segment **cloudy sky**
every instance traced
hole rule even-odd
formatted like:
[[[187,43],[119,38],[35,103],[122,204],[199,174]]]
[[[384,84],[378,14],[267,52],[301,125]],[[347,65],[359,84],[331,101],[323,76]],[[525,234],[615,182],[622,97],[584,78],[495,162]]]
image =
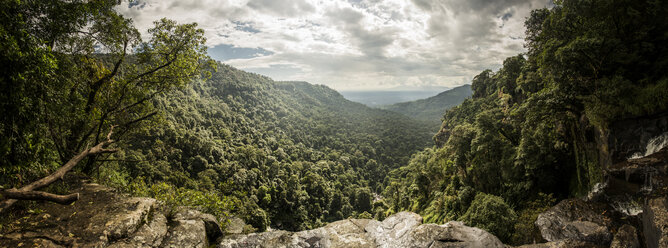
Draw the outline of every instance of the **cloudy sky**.
[[[213,58],[241,69],[266,75],[278,80],[296,80],[327,85],[338,90],[355,90],[441,86],[451,87],[467,83],[483,69],[498,69],[504,58],[523,52],[524,21],[532,9],[546,7],[550,0],[260,0],[138,0],[131,3],[125,2],[117,9],[124,15],[133,19],[137,28],[143,31],[149,28],[154,20],[165,17],[181,22],[196,22],[205,30],[210,54]]]

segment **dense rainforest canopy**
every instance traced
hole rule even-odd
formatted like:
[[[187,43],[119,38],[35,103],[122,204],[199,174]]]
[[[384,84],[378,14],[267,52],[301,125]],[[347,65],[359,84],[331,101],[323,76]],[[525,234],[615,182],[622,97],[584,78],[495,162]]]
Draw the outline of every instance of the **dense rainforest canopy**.
[[[148,42],[143,42],[131,21],[113,12],[116,1],[57,1],[46,3],[35,1],[5,1],[3,6],[2,59],[5,68],[2,72],[2,187],[29,191],[36,190],[34,181],[56,171],[71,168],[98,181],[131,193],[156,197],[173,205],[194,205],[223,219],[232,212],[262,231],[270,224],[282,229],[297,230],[318,226],[329,221],[360,215],[370,217],[374,210],[373,201],[382,190],[383,176],[390,170],[408,162],[411,154],[429,145],[432,133],[423,125],[397,113],[370,108],[346,100],[335,90],[302,82],[275,82],[267,77],[240,71],[225,65],[207,63],[203,34],[194,24],[180,25],[165,19],[156,22]],[[61,193],[69,192],[65,183],[51,185],[46,191]],[[91,150],[97,143],[103,146],[98,153]]]
[[[582,195],[601,180],[609,161],[600,153],[607,150],[608,126],[618,120],[668,111],[668,5],[665,1],[599,0],[558,1],[553,8],[534,10],[526,22],[526,53],[505,59],[499,71],[484,70],[472,80],[472,97],[446,112],[439,132],[434,137],[429,124],[389,110],[374,109],[348,101],[331,88],[300,82],[279,82],[211,61],[206,55],[204,33],[193,24],[180,24],[164,19],[156,21],[148,41],[143,41],[131,21],[113,11],[117,1],[27,1],[9,0],[0,2],[0,129],[0,185],[4,189],[16,188],[23,192],[39,190],[57,194],[72,193],[61,179],[68,170],[132,194],[156,197],[172,206],[191,205],[225,220],[230,214],[246,219],[248,231],[272,227],[290,230],[302,230],[347,217],[383,218],[402,209],[418,212],[429,222],[442,223],[454,219],[489,230],[504,241],[519,244],[533,241],[537,232],[533,225],[536,215],[560,198]],[[430,104],[429,113],[399,110],[415,117],[433,116]],[[58,174],[47,183],[34,183]],[[0,211],[11,204],[4,198]],[[424,101],[412,105],[429,105]]]
[[[281,229],[298,230],[319,226],[327,222],[365,213],[369,217],[377,211],[372,205],[376,194],[382,192],[384,175],[390,170],[407,163],[411,154],[429,145],[432,133],[418,122],[396,113],[371,108],[345,100],[339,93],[324,86],[313,85],[303,82],[276,82],[266,77],[241,71],[221,64],[209,80],[194,82],[190,87],[155,99],[163,111],[164,125],[156,126],[129,141],[129,147],[116,155],[119,162],[105,163],[101,177],[111,178],[108,183],[134,187],[140,177],[147,183],[164,182],[180,187],[215,193],[234,203],[234,212],[246,218],[248,222],[263,230],[269,223]]]
[[[535,239],[531,235],[536,215],[558,198],[583,195],[595,184],[601,182],[605,167],[611,164],[606,158],[608,129],[610,124],[623,119],[665,112],[668,107],[668,4],[664,1],[623,1],[572,0],[557,2],[553,9],[535,9],[525,23],[527,53],[505,59],[499,71],[485,70],[475,77],[472,83],[473,97],[446,113],[440,132],[435,137],[436,146],[414,155],[408,165],[392,172],[384,196],[392,211],[411,210],[422,214],[428,221],[440,223],[457,219],[485,228],[507,242],[526,243]]]

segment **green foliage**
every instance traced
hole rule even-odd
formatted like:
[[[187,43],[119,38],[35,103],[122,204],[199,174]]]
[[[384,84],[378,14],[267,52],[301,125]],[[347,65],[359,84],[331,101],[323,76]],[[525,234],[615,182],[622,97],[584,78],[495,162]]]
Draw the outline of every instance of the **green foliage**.
[[[149,42],[142,42],[138,31],[132,25],[132,21],[116,13],[114,8],[118,1],[3,1],[0,5],[0,21],[4,24],[0,29],[0,46],[2,50],[0,64],[4,69],[0,73],[0,98],[2,115],[0,119],[0,173],[0,184],[9,187],[19,187],[49,173],[87,148],[95,145],[106,139],[106,135],[112,126],[116,127],[113,139],[117,141],[134,134],[144,126],[145,121],[159,113],[151,101],[156,96],[170,91],[200,77],[206,57],[203,30],[196,28],[196,24],[180,24],[165,19],[155,22],[155,27],[149,30],[150,38]],[[98,165],[102,155],[95,155],[87,158],[78,168],[90,174]]]
[[[373,218],[371,214],[368,212],[365,211],[361,213],[357,216],[357,218],[362,219],[371,219]]]
[[[103,183],[162,200],[172,209],[182,205],[195,207],[224,219],[230,214],[241,216],[258,231],[273,227],[290,230],[301,230],[348,217],[374,217],[380,220],[403,209],[421,213],[427,222],[441,223],[459,219],[488,230],[505,240],[518,244],[532,241],[536,233],[532,224],[537,214],[560,198],[581,194],[603,178],[598,146],[610,122],[668,111],[668,35],[668,1],[586,0],[559,1],[553,8],[534,10],[525,23],[527,53],[507,58],[498,71],[486,70],[474,77],[469,92],[472,96],[446,112],[439,132],[433,137],[437,146],[429,148],[430,127],[395,112],[370,108],[348,101],[328,87],[299,82],[279,82],[218,63],[212,71],[203,69],[210,63],[206,56],[204,33],[193,24],[180,24],[164,19],[155,22],[148,41],[143,41],[131,21],[115,13],[116,1],[8,1],[0,3],[0,112],[0,187],[18,187],[44,176],[87,147],[99,143],[112,125],[118,126],[113,137],[120,153],[88,157],[78,169]],[[420,108],[420,114],[441,112],[427,100],[396,106],[398,111],[422,118],[406,108]],[[63,190],[57,185],[48,190]]]
[[[219,192],[240,204],[232,212],[260,231],[270,226],[288,230],[300,230],[317,227],[329,222],[357,215],[366,211],[378,215],[386,209],[374,206],[376,191],[384,188],[384,178],[380,176],[408,161],[410,154],[428,145],[430,133],[427,127],[400,114],[371,108],[345,100],[339,93],[326,87],[299,82],[276,82],[266,77],[237,70],[229,66],[219,64],[209,80],[196,82],[185,88],[168,95],[157,97],[155,103],[163,112],[163,125],[154,126],[127,142],[128,148],[114,156],[112,162],[108,162],[102,167],[121,172],[129,178],[144,177],[147,183],[167,182],[175,187],[211,192]],[[130,179],[118,179],[119,186]],[[108,173],[100,177],[116,177]]]
[[[436,146],[414,155],[408,164],[388,174],[388,183],[383,194],[388,205],[388,212],[410,210],[420,212],[427,222],[443,223],[450,220],[474,218],[476,211],[485,209],[468,200],[472,194],[492,194],[520,215],[512,241],[516,244],[532,242],[536,234],[532,223],[538,213],[553,203],[554,199],[583,195],[602,179],[606,159],[599,159],[601,146],[607,146],[606,128],[615,121],[668,111],[668,64],[667,35],[668,3],[660,1],[602,0],[573,0],[558,2],[554,8],[534,10],[525,23],[527,53],[507,58],[498,71],[486,70],[474,77],[471,85],[472,97],[445,113],[441,129],[434,137]],[[500,232],[505,241],[510,241],[510,225],[506,232]],[[492,220],[487,224],[501,226],[500,220]]]
[[[486,230],[493,234],[506,243],[510,240],[513,229],[517,221],[517,216],[514,210],[500,197],[483,193],[478,193],[468,209],[459,219],[468,225],[478,227]]]
[[[517,222],[514,227],[514,232],[511,238],[511,244],[516,245],[534,243],[543,240],[539,229],[536,227],[535,222],[539,214],[544,212],[554,205],[556,200],[550,195],[539,193],[536,200],[529,201],[522,204],[524,208],[517,213],[518,217]]]
[[[224,226],[231,210],[233,210],[235,203],[227,197],[215,192],[203,192],[201,191],[175,187],[163,182],[148,186],[141,177],[128,184],[128,191],[134,195],[154,198],[163,202],[167,208],[168,213],[175,213],[179,207],[184,206],[195,208],[203,212],[214,215],[219,221],[224,229]]]
[[[256,231],[262,232],[266,231],[269,226],[269,220],[267,214],[264,210],[260,208],[255,208],[257,209],[252,209],[250,215],[249,213],[248,224],[249,224],[255,228],[256,228]]]

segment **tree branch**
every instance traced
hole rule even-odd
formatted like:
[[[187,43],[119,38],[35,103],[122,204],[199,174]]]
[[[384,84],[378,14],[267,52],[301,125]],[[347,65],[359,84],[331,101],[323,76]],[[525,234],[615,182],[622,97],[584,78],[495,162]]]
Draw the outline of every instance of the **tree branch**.
[[[89,94],[85,110],[87,114],[91,109],[98,91],[102,85],[102,84],[111,80],[118,74],[120,67],[124,61],[126,56],[128,43],[127,39],[124,43],[123,53],[119,59],[114,65],[113,70],[108,74],[98,80],[91,85],[91,91]]]
[[[115,149],[108,149],[107,146],[115,142],[111,137],[115,126],[112,126],[107,136],[107,140],[100,143],[91,148],[87,148],[72,158],[61,167],[51,174],[34,182],[15,190],[24,193],[34,191],[49,185],[58,180],[63,178],[63,176],[86,157],[90,155],[105,153],[112,153],[118,151]],[[0,214],[13,205],[21,197],[16,199],[8,199],[0,202]]]
[[[7,199],[26,200],[43,200],[55,202],[61,204],[69,204],[79,199],[79,193],[74,193],[66,195],[61,195],[53,194],[41,191],[24,191],[13,188],[8,190],[2,191],[0,193],[3,197]]]

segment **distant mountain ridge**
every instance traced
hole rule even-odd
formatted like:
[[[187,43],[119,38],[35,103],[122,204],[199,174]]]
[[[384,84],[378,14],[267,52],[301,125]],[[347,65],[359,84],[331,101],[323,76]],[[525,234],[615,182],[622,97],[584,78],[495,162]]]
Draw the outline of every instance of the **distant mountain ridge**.
[[[372,91],[339,91],[347,100],[360,103],[370,107],[378,107],[402,102],[406,102],[431,97],[446,89],[407,90],[402,90],[395,88],[396,89]]]
[[[390,105],[380,106],[380,108],[400,113],[413,118],[431,123],[440,124],[442,117],[447,109],[459,105],[467,98],[471,97],[472,93],[471,86],[467,84],[462,86],[447,90],[429,98],[406,102],[403,102]]]

